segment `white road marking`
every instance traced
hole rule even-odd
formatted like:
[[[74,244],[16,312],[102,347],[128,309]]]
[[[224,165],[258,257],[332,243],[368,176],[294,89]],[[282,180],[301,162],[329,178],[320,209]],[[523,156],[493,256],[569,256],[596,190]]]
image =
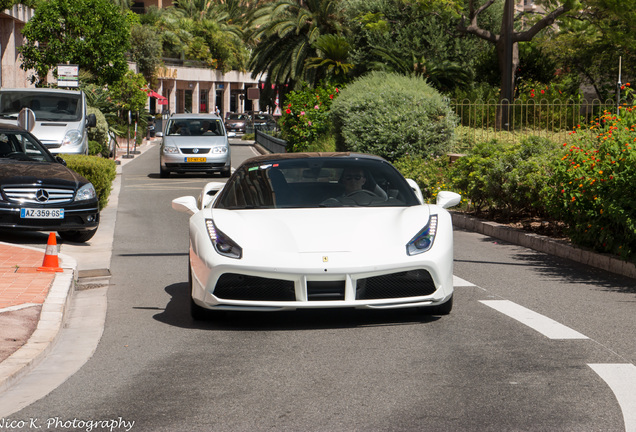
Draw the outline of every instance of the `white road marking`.
[[[616,397],[622,410],[626,432],[636,432],[636,367],[632,364],[588,364],[608,385]]]
[[[510,301],[506,300],[489,300],[480,302],[516,320],[541,333],[551,339],[588,339],[588,337],[578,332],[551,319]]]
[[[22,304],[3,308],[0,309],[0,313],[15,311],[35,306],[41,306],[41,304],[33,303],[26,303]]]
[[[454,287],[470,287],[475,286],[475,285],[469,282],[454,275],[453,276],[453,283]]]

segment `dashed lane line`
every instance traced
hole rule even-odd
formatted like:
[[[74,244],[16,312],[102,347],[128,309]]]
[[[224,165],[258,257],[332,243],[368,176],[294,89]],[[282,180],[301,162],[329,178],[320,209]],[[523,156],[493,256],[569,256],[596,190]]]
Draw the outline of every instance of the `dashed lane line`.
[[[487,300],[479,302],[490,307],[524,324],[551,339],[588,339],[588,337],[547,317],[533,311],[508,300]]]
[[[475,286],[474,284],[469,282],[454,275],[453,276],[453,283],[454,287],[471,287]]]

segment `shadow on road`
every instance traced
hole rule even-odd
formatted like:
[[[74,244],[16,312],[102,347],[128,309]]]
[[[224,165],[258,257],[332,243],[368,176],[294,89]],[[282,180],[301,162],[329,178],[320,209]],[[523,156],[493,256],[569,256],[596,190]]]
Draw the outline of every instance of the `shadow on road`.
[[[274,312],[224,312],[209,321],[194,321],[190,316],[190,301],[188,289],[188,284],[184,282],[167,286],[164,290],[172,297],[163,311],[152,317],[159,321],[176,327],[218,330],[262,331],[333,329],[346,328],[409,325],[435,322],[441,317],[428,315],[421,310],[413,308],[388,310],[361,310],[348,308],[320,309]]]
[[[636,294],[636,280],[617,274],[566,259],[522,247],[494,238],[485,236],[482,241],[499,245],[503,247],[516,248],[508,254],[510,261],[506,262],[492,262],[476,260],[455,260],[459,262],[477,263],[486,265],[491,264],[499,265],[520,266],[530,268],[539,273],[554,280],[575,284],[583,284],[601,288],[607,291],[629,294]]]

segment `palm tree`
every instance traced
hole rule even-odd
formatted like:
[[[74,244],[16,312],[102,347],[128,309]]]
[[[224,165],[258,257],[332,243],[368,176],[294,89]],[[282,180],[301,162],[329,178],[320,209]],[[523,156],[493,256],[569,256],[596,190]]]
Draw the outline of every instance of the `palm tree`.
[[[160,31],[164,51],[167,55],[185,60],[193,60],[201,62],[208,67],[225,70],[234,69],[245,69],[248,52],[243,46],[243,33],[240,24],[230,22],[228,13],[224,11],[225,5],[207,0],[180,0],[172,6],[162,10],[156,24]]]
[[[347,62],[349,55],[350,45],[343,36],[331,34],[326,34],[319,37],[316,41],[313,46],[318,49],[319,57],[308,58],[305,64],[308,69],[313,69],[325,70],[325,75],[334,82],[341,84],[347,81],[347,76],[354,66],[353,64]]]
[[[301,82],[306,81],[312,84],[317,82],[321,77],[319,68],[307,68],[306,59],[318,57],[317,48],[313,46],[323,34],[342,34],[342,12],[340,0],[278,0],[255,11],[250,23],[254,29],[253,37],[257,42],[248,66],[252,71],[252,76],[255,77],[262,73],[267,73],[269,81],[279,84],[290,84],[293,88]]]

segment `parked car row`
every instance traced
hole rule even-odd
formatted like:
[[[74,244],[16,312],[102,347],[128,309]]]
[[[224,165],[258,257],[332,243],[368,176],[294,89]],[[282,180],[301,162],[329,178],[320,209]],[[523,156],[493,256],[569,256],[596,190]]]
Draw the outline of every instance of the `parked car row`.
[[[233,113],[231,112],[226,114],[225,119],[225,123],[227,131],[230,136],[234,136],[238,134],[244,134],[251,128],[254,130],[271,131],[277,129],[277,121],[273,115],[266,113]]]

